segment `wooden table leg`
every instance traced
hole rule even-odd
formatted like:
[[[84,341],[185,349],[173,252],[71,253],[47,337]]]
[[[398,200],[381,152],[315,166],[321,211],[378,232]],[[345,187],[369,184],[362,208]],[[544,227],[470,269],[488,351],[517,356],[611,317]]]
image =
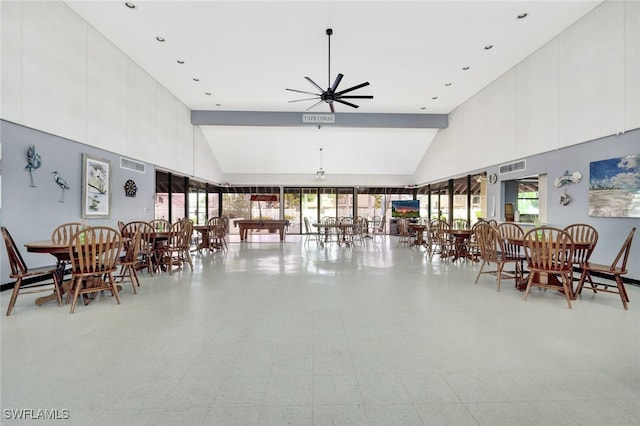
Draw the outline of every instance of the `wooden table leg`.
[[[57,297],[55,291],[51,294],[47,296],[43,296],[35,299],[35,305],[40,306],[51,301],[57,301]],[[59,287],[61,298],[65,293],[69,291],[70,281],[64,281]]]
[[[424,243],[423,238],[423,231],[419,229],[416,232],[416,237],[414,241],[413,240],[413,245],[421,246]]]

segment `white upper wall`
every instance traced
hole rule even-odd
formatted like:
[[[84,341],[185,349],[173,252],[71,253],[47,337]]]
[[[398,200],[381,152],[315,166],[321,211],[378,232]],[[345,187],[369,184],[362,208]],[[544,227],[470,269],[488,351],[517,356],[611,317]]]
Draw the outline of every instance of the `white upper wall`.
[[[205,137],[200,126],[194,126],[194,151],[199,154],[194,156],[194,176],[214,176],[218,177],[212,182],[221,182],[223,173],[219,164],[210,147],[209,143]]]
[[[1,6],[2,41],[1,90],[0,117],[6,120],[156,165],[179,173],[209,181],[222,181],[220,169],[208,144],[198,142],[203,136],[191,125],[189,109],[174,96],[63,3],[57,1],[37,2],[3,2]]]
[[[2,43],[2,72],[0,118],[157,165],[165,169],[215,182],[224,180],[218,163],[202,132],[190,124],[189,109],[64,4],[60,2],[18,2],[2,1],[1,5]],[[612,2],[601,5],[570,28],[488,86],[449,115],[449,129],[441,130],[417,168],[414,177],[416,183],[428,182],[462,174],[488,166],[640,127],[640,1]],[[459,154],[451,161],[451,151]]]
[[[600,6],[466,102],[449,115],[449,127],[438,132],[417,169],[413,179],[417,183],[427,183],[465,174],[471,171],[576,144],[640,127],[640,1],[609,1]],[[457,153],[452,160],[451,152]]]

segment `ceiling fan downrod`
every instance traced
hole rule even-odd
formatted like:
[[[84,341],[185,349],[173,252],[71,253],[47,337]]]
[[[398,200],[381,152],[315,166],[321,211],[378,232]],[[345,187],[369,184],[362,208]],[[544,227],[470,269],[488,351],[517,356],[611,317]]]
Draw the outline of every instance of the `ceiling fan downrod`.
[[[333,34],[333,30],[331,28],[327,28],[329,29],[326,29],[326,34],[328,37],[328,80],[327,87],[330,88],[331,86],[331,80],[330,82],[331,76],[331,44],[330,39],[331,41],[331,35]]]

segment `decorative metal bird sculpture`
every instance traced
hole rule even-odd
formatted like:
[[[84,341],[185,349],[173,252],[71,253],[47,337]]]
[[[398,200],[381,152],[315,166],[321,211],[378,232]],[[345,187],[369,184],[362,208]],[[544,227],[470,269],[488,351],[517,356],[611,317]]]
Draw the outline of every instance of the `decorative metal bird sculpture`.
[[[57,185],[61,188],[61,198],[58,202],[64,203],[64,195],[65,191],[70,189],[69,185],[67,183],[58,173],[58,171],[53,171],[55,172],[51,172],[54,176],[54,180]]]
[[[32,172],[40,167],[42,163],[40,155],[36,153],[35,149],[35,145],[31,145],[27,150],[26,156],[27,158],[27,164],[24,169],[28,171],[30,175],[30,182],[31,182],[30,186],[35,188],[34,180]]]

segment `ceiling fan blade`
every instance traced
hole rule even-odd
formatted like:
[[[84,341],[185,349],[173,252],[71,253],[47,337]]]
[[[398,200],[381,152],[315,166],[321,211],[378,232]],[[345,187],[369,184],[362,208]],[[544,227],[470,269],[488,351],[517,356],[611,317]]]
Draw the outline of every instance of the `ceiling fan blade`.
[[[367,82],[365,82],[360,84],[344,90],[334,94],[340,96],[341,95],[345,93],[352,92],[350,91],[356,90],[362,87],[368,86],[371,83]]]
[[[324,102],[325,101],[321,100],[320,101],[312,105],[311,107],[307,108],[307,112],[308,111],[314,108],[318,105]]]
[[[359,108],[359,106],[349,102],[338,99],[334,99],[334,102],[339,102],[346,105],[350,106],[354,108]]]
[[[286,88],[288,89],[284,89],[288,91],[292,91],[294,92],[307,94],[319,96],[321,94],[316,94],[316,93],[304,91],[293,89]]]
[[[304,78],[308,81],[319,90],[320,90],[321,93],[324,93],[325,90],[323,89],[316,83],[311,79],[310,78],[305,76]]]
[[[373,95],[347,95],[345,96],[338,96],[338,99],[373,99]]]
[[[331,113],[335,113],[335,109],[332,101],[331,103],[330,101],[329,105]]]
[[[303,101],[316,100],[321,99],[317,96],[313,98],[307,98],[303,99],[293,100],[288,101],[288,103],[300,102]]]
[[[333,92],[335,92],[343,77],[343,74],[339,73],[336,78],[333,84],[330,89]]]

